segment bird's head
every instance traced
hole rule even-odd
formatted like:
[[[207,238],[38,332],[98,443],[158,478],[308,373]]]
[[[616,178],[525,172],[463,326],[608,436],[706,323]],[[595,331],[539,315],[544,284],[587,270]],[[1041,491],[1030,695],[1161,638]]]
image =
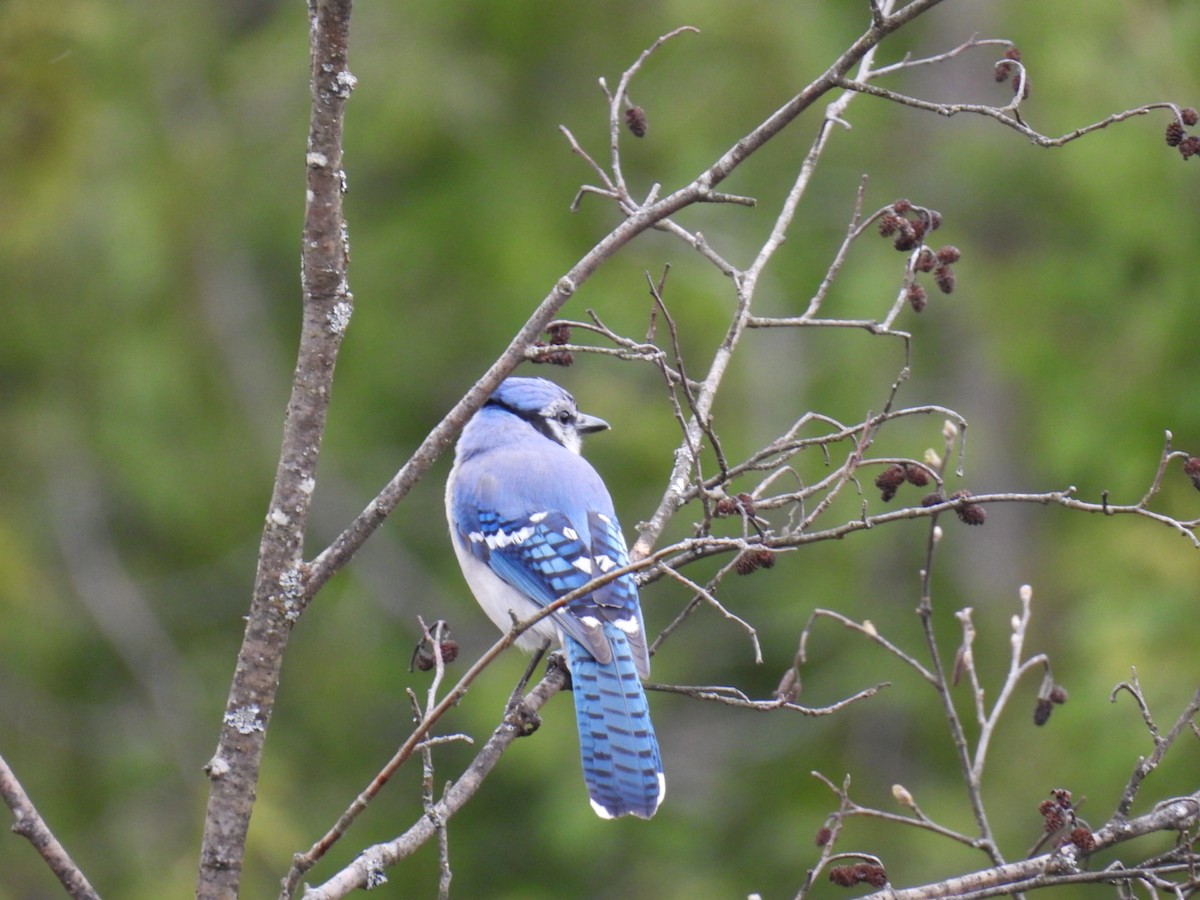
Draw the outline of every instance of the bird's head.
[[[581,447],[583,435],[608,429],[609,425],[604,420],[580,412],[572,395],[554,382],[538,377],[510,377],[501,384],[485,404],[485,408],[492,407],[505,411],[525,421],[547,438],[578,454]]]

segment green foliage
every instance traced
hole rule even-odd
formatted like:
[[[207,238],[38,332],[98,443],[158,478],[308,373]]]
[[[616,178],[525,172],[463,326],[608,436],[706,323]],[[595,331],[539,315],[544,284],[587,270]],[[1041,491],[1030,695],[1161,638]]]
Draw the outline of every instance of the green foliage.
[[[184,895],[192,883],[210,756],[251,585],[299,321],[298,253],[308,102],[303,5],[11,1],[0,9],[0,207],[6,320],[0,331],[0,749],[100,892],[131,899]],[[624,156],[634,193],[684,184],[815,75],[867,24],[866,4],[363,4],[356,12],[346,163],[355,314],[339,365],[310,550],[315,553],[369,500],[442,413],[491,361],[555,279],[617,219],[596,196],[567,211],[578,187],[593,177],[555,129],[563,123],[600,159],[608,143],[599,75],[611,81],[657,36],[683,23],[701,28],[656,55],[632,90],[651,128]],[[1163,145],[1166,113],[1133,120],[1057,150],[1040,150],[988,121],[932,116],[856,98],[760,296],[763,313],[800,313],[842,237],[861,174],[870,173],[869,210],[905,195],[944,214],[943,235],[962,249],[958,291],[901,321],[915,336],[914,375],[901,400],[951,405],[970,420],[966,486],[973,490],[1079,488],[1082,496],[1130,503],[1149,485],[1166,428],[1182,449],[1200,450],[1200,371],[1195,364],[1196,167]],[[859,801],[888,808],[891,784],[902,781],[936,820],[972,827],[935,697],[892,660],[830,625],[819,631],[801,702],[821,704],[887,679],[893,688],[833,718],[771,717],[652,694],[671,789],[654,823],[595,821],[585,801],[565,697],[552,702],[537,737],[520,742],[450,829],[455,895],[502,897],[793,896],[815,854],[811,839],[836,801],[808,772],[852,776]],[[1018,857],[1038,836],[1037,804],[1053,786],[1088,795],[1088,814],[1106,816],[1148,739],[1131,704],[1106,699],[1135,664],[1162,720],[1171,720],[1195,684],[1195,550],[1147,522],[993,506],[982,530],[949,523],[934,596],[948,653],[958,640],[951,610],[974,605],[986,674],[1001,677],[1019,583],[1036,586],[1031,651],[1048,650],[1073,699],[1041,730],[1030,725],[1036,683],[1029,682],[998,737],[985,783],[1007,856]],[[410,715],[405,687],[424,693],[427,677],[406,672],[418,616],[448,619],[470,659],[493,638],[460,580],[441,521],[442,465],[310,610],[291,647],[252,827],[245,896],[270,896],[291,855],[317,840],[402,740]],[[980,30],[1021,45],[1034,82],[1025,117],[1056,134],[1148,101],[1200,102],[1194,59],[1200,9],[1153,2],[1078,4],[1065,28],[1060,7],[1023,0],[1002,5],[948,2],[884,54],[941,51]],[[725,603],[760,628],[767,662],[758,668],[742,631],[704,610],[654,659],[656,680],[773,689],[813,606],[839,609],[920,652],[915,608],[925,525],[912,523],[805,550],[727,588]],[[902,361],[900,347],[862,333],[752,334],[716,411],[732,457],[749,451],[809,408],[854,421],[881,405]],[[588,449],[613,488],[627,531],[653,509],[678,438],[654,372],[590,356],[557,376],[615,429]],[[578,319],[591,307],[617,332],[644,335],[650,307],[644,275],[672,265],[666,293],[689,358],[701,362],[722,335],[732,292],[680,242],[651,233],[587,283],[565,312]],[[763,239],[817,124],[806,118],[723,188],[758,197],[759,207],[688,210],[681,219],[742,264]],[[927,835],[856,822],[844,841],[884,856],[895,884],[925,882],[984,861]],[[829,300],[834,311],[879,316],[893,298],[903,262],[884,240],[859,242]],[[403,772],[337,850],[333,863],[404,828],[417,814],[418,772]],[[907,94],[996,101],[986,50],[959,64],[895,80]],[[445,726],[484,739],[524,663],[512,655],[474,688]],[[0,899],[54,895],[53,878],[18,837],[0,837]],[[432,896],[437,862],[429,851],[390,873],[386,896]],[[664,580],[643,598],[651,630],[665,626],[690,597]],[[938,419],[903,424],[889,452],[915,456],[940,443]],[[1191,518],[1200,500],[1175,468],[1158,503]],[[454,746],[439,753],[439,779],[451,778],[470,750]],[[1164,771],[1159,796],[1196,787],[1178,767]]]

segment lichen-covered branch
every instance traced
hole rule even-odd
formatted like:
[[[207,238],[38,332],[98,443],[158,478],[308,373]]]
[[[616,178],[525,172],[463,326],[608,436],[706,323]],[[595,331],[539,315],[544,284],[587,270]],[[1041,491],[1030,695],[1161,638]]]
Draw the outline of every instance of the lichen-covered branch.
[[[351,0],[314,0],[310,6],[312,107],[306,160],[307,192],[302,254],[302,332],[273,491],[261,539],[253,597],[215,752],[206,768],[210,783],[196,893],[200,900],[221,900],[238,894],[248,829],[254,805],[265,737],[274,704],[288,636],[305,603],[305,575],[302,554],[338,351],[354,306],[348,283],[348,246],[342,208],[344,185],[342,138],[345,106],[355,82],[348,65]]]

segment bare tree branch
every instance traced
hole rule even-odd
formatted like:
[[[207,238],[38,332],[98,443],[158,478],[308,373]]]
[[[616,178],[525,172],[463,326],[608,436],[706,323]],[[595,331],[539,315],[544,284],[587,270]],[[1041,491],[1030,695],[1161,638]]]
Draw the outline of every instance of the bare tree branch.
[[[58,879],[69,896],[78,900],[99,900],[99,895],[45,822],[4,758],[0,755],[0,795],[13,814],[15,821],[11,830],[27,839]]]
[[[1193,727],[1197,716],[1200,712],[1200,687],[1195,693],[1166,736],[1161,735],[1151,716],[1135,672],[1130,682],[1117,685],[1110,698],[1115,701],[1118,693],[1122,690],[1129,692],[1138,704],[1144,720],[1155,746],[1150,756],[1140,759],[1129,781],[1113,816],[1113,820],[1119,822],[1127,816],[1144,779],[1159,766],[1165,755],[1185,729]]]
[[[1078,883],[1130,884],[1152,875],[1151,870],[1112,868],[1097,872],[1081,872],[1082,861],[1087,857],[1075,844],[1067,843],[1050,853],[935,883],[907,889],[889,889],[866,896],[883,900],[929,900],[952,897],[964,900],[1013,894],[1034,889]],[[1195,828],[1200,819],[1200,793],[1162,802],[1149,813],[1124,822],[1106,826],[1092,835],[1094,843],[1092,853],[1156,832],[1181,832]]]
[[[354,890],[376,886],[386,881],[383,870],[410,855],[436,835],[449,819],[471,799],[512,742],[536,728],[537,713],[566,683],[566,670],[561,667],[552,667],[541,681],[517,704],[513,706],[468,767],[445,791],[429,812],[416,821],[408,831],[391,841],[367,848],[349,865],[319,886],[306,888],[303,894],[304,900],[331,900],[345,896]]]
[[[1145,115],[1157,109],[1169,110],[1179,116],[1179,106],[1169,102],[1156,102],[1109,115],[1102,119],[1056,137],[1046,135],[1026,125],[1019,117],[1013,104],[1001,107],[978,104],[944,104],[927,101],[878,87],[863,81],[837,77],[835,81],[836,85],[846,90],[870,95],[906,106],[948,117],[966,113],[992,118],[1027,137],[1035,145],[1045,148],[1061,147],[1086,135],[1132,118]]]
[[[343,211],[342,137],[345,105],[355,82],[347,64],[351,0],[313,0],[310,6],[312,111],[306,160],[308,193],[302,250],[303,327],[275,481],[260,547],[254,594],[215,753],[206,768],[210,786],[196,892],[198,900],[220,900],[237,894],[267,728],[270,721],[289,632],[304,606],[303,546],[338,351],[354,306],[347,279],[348,249]]]

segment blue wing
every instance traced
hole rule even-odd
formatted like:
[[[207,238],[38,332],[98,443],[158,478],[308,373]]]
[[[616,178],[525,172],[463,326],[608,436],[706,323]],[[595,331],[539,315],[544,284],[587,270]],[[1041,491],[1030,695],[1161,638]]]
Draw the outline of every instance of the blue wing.
[[[493,510],[477,510],[471,528],[462,537],[474,556],[484,561],[497,576],[543,607],[563,596],[582,587],[596,577],[628,564],[628,555],[620,529],[613,516],[592,511],[586,515],[587,529],[578,529],[563,512],[545,511],[528,516],[506,517]],[[631,575],[625,575],[572,602],[553,617],[561,629],[589,650],[598,662],[608,664],[613,656],[605,624],[614,625],[629,641],[637,670],[644,677],[648,672],[648,656],[636,585]]]

